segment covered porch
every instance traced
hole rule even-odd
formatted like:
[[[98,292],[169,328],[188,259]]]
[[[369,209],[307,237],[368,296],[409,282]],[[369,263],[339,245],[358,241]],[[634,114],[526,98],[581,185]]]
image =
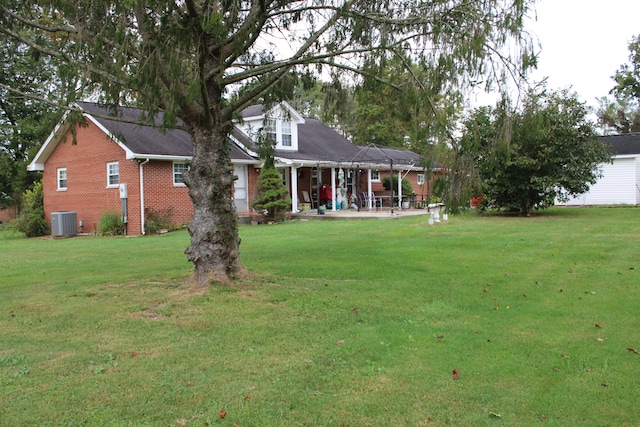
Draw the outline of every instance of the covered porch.
[[[428,195],[430,186],[425,180],[426,175],[424,167],[420,165],[420,157],[416,154],[406,150],[386,148],[370,145],[351,153],[349,157],[342,160],[326,160],[292,161],[288,159],[276,159],[276,165],[280,172],[285,186],[289,189],[292,205],[292,213],[323,210],[327,212],[336,212],[350,210],[359,212],[364,211],[389,210],[392,214],[396,209],[409,208],[426,208],[425,199]],[[414,190],[412,194],[403,194],[403,180],[408,180]],[[386,189],[383,184],[388,178],[391,184]]]

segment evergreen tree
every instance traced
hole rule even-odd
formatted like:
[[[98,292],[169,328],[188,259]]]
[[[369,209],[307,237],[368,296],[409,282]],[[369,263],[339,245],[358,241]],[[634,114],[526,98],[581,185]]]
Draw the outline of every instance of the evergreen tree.
[[[277,170],[273,165],[262,167],[258,180],[255,199],[252,203],[253,208],[261,212],[267,221],[281,222],[286,219],[286,212],[291,206],[291,201],[288,194],[288,190],[282,182],[282,178]]]

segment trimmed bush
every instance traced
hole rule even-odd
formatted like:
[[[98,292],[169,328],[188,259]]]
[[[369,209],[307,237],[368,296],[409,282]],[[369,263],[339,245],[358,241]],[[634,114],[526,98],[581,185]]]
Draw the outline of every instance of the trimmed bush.
[[[44,215],[43,194],[43,188],[41,180],[35,184],[32,190],[25,191],[23,198],[23,209],[19,219],[16,224],[16,228],[28,237],[33,237],[45,235],[50,233],[49,225],[45,219]]]
[[[99,234],[108,236],[124,235],[124,223],[121,216],[116,212],[106,212],[102,214],[99,220],[98,229]]]
[[[392,184],[394,192],[397,192],[398,184],[398,180],[397,176],[393,176],[392,180],[388,177],[383,178],[382,182],[383,186],[386,191],[390,191]],[[402,188],[402,196],[409,196],[415,192],[411,183],[408,179],[403,179],[401,184]]]

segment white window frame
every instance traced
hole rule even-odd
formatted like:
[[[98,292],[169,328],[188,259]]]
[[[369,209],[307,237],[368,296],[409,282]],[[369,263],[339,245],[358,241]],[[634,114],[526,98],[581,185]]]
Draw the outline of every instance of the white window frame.
[[[282,147],[291,148],[293,144],[292,137],[291,127],[291,122],[287,121],[282,121],[281,124],[281,142]]]
[[[277,122],[275,119],[267,119],[265,125],[265,129],[266,137],[272,140],[272,142],[276,144],[278,143]]]
[[[57,190],[60,191],[66,191],[68,186],[68,176],[67,169],[66,167],[64,168],[58,168],[57,171]],[[64,181],[64,186],[60,184]]]
[[[114,188],[119,187],[120,182],[119,177],[120,177],[119,166],[119,162],[109,162],[106,164],[107,174],[107,188]],[[114,166],[117,168],[117,173],[113,173],[112,167]],[[112,182],[112,178],[114,178],[115,177],[116,182]]]
[[[417,175],[417,184],[420,185],[424,185],[425,181],[425,174],[420,173],[418,174]]]
[[[173,164],[173,182],[174,186],[181,187],[187,186],[184,182],[184,175],[183,177],[184,172],[188,171],[189,167],[187,163],[185,162],[174,161]],[[178,172],[176,170],[176,166],[179,166],[178,165],[182,167],[183,166],[184,167],[182,171]],[[177,176],[181,176],[182,182],[177,182],[176,179]]]
[[[378,170],[372,170],[371,173],[371,181],[374,182],[379,182],[381,181],[380,176],[380,171]]]

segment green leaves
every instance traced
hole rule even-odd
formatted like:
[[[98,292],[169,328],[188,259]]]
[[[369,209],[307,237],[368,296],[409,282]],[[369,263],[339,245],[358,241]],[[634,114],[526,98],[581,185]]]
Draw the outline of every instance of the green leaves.
[[[487,108],[476,110],[465,123],[465,132],[461,142],[461,152],[472,157],[484,185],[489,206],[514,210],[527,215],[534,209],[544,208],[554,203],[555,196],[560,198],[584,192],[597,180],[597,165],[610,161],[610,156],[603,144],[599,142],[593,125],[587,118],[589,112],[584,104],[577,99],[577,95],[566,90],[543,92],[530,92],[521,110],[514,110],[504,103],[493,109]]]

